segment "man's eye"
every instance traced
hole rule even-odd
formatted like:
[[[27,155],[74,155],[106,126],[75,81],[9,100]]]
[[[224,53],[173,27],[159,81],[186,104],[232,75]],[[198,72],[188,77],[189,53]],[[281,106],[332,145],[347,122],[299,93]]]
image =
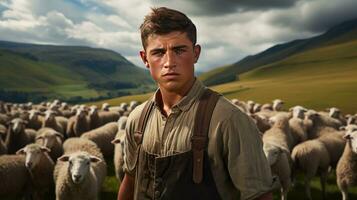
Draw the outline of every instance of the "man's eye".
[[[157,52],[153,52],[152,55],[159,56],[165,55],[164,54],[164,52],[160,51],[155,51]]]
[[[185,50],[183,49],[175,49],[175,53],[177,54],[181,54],[185,52]]]

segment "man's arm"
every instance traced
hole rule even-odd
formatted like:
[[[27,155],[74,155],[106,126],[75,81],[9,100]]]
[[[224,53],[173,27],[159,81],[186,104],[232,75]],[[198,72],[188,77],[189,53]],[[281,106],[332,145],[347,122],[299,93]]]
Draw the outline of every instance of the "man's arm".
[[[273,196],[271,192],[267,192],[269,193],[266,193],[255,199],[258,200],[273,200]]]
[[[121,182],[118,194],[118,200],[132,200],[134,196],[134,189],[135,177],[131,176],[130,175],[126,173],[124,177],[122,182]]]

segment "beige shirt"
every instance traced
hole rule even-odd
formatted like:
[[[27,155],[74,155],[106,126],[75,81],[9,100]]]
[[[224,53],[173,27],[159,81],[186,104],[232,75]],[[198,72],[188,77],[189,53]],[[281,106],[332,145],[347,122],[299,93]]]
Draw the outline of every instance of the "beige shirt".
[[[219,193],[222,199],[234,199],[240,190],[241,199],[253,199],[271,190],[272,184],[273,183],[269,166],[262,149],[262,141],[258,133],[258,130],[253,121],[228,100],[222,96],[218,101],[212,115],[209,132],[208,153],[212,173]],[[156,103],[148,120],[143,139],[142,148],[150,154],[155,154],[162,157],[185,152],[191,150],[191,138],[193,130],[195,113],[198,106],[198,99],[205,89],[204,85],[197,79],[193,86],[185,97],[180,100],[173,108],[169,116],[165,117]],[[137,129],[140,116],[146,102],[144,102],[132,111],[128,119],[126,129],[126,138],[124,142],[124,171],[129,174],[135,175],[135,170],[137,159],[138,147],[134,139],[134,131]],[[155,97],[160,94],[159,89],[149,101],[155,101]]]

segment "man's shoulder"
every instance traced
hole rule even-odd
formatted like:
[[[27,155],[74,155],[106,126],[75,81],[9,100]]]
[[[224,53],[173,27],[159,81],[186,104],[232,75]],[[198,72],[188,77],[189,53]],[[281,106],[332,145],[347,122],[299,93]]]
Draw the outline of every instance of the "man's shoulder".
[[[217,119],[222,120],[222,121],[233,117],[238,118],[243,118],[248,117],[247,115],[234,104],[228,99],[223,96],[221,96],[218,101],[214,110],[213,115]]]
[[[145,106],[150,100],[148,100],[144,102],[139,105],[133,110],[132,111],[128,117],[128,123],[138,123],[140,117],[143,111]]]

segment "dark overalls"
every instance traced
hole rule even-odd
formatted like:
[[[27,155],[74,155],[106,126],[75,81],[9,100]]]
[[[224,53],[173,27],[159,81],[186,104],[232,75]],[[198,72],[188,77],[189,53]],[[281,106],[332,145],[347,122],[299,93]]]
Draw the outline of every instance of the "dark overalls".
[[[136,170],[134,200],[173,200],[177,199],[192,200],[198,200],[202,199],[209,200],[215,200],[220,199],[212,174],[207,152],[208,133],[209,125],[213,110],[219,97],[219,94],[207,89],[200,98],[198,108],[196,112],[194,130],[192,138],[192,147],[190,151],[165,157],[160,157],[151,154],[145,151],[141,147],[142,139],[146,123],[154,103],[150,101],[146,104],[139,121],[139,129],[135,133],[134,137],[139,146],[139,152]]]

